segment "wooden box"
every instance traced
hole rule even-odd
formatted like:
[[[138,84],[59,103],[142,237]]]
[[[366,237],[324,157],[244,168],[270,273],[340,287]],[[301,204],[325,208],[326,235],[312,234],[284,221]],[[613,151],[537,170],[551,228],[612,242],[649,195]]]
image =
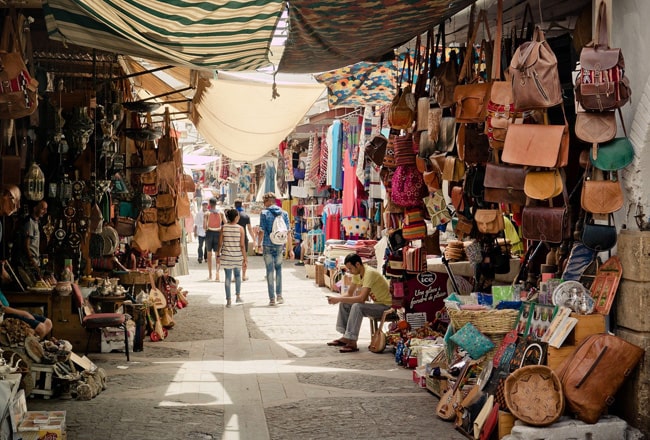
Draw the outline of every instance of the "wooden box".
[[[448,389],[448,381],[442,377],[441,379],[433,377],[427,376],[425,382],[426,389],[428,390],[440,398]]]
[[[326,285],[325,282],[325,267],[322,263],[317,263],[313,266],[315,266],[315,282],[317,286],[322,287]]]
[[[509,412],[499,410],[498,415],[498,438],[499,440],[506,436],[510,434],[513,427],[516,419],[514,415]]]
[[[589,336],[596,334],[604,333],[606,330],[605,316],[600,314],[582,315],[572,313],[570,316],[578,319],[578,322],[572,332],[567,339],[567,343],[577,345]]]

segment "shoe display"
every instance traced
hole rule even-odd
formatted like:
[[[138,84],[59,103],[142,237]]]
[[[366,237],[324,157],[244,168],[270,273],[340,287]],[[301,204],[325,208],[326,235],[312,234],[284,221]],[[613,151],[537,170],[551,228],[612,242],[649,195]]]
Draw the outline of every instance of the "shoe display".
[[[229,308],[231,307],[231,299],[228,299],[226,303],[226,307]]]
[[[244,302],[242,298],[238,295],[236,297],[236,303],[242,303]]]
[[[276,304],[276,303],[275,299],[271,299],[269,302],[269,306],[275,306]]]
[[[281,296],[277,296],[277,303],[279,304],[283,304],[284,302],[283,297]]]

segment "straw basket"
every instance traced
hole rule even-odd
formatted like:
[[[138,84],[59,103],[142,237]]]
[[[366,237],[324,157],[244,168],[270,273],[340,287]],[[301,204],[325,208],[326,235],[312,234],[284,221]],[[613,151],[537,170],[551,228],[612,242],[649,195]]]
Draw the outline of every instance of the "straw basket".
[[[514,416],[526,423],[536,426],[545,426],[550,425],[559,419],[564,412],[565,402],[561,382],[552,369],[543,365],[533,365],[520,368],[514,371],[505,381],[504,395],[508,407]]]
[[[467,322],[471,323],[482,333],[492,341],[494,348],[489,351],[485,355],[487,359],[492,359],[498,348],[501,344],[506,334],[515,327],[518,317],[519,311],[506,309],[502,310],[462,310],[448,309],[448,313],[452,325],[455,330],[460,330]]]
[[[482,333],[487,335],[492,334],[504,334],[511,330],[515,327],[519,312],[520,311],[507,309],[501,310],[460,310],[448,309],[448,314],[455,330],[460,330],[466,323],[471,323]]]

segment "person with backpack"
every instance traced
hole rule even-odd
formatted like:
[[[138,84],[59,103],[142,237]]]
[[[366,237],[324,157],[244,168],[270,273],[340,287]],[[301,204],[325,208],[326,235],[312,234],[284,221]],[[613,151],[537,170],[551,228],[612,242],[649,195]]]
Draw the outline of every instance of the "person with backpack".
[[[226,209],[225,214],[228,223],[223,226],[220,236],[220,244],[217,258],[223,267],[225,272],[225,281],[226,307],[231,308],[231,280],[234,271],[235,285],[236,303],[243,303],[240,293],[242,279],[241,274],[242,268],[245,270],[247,266],[247,255],[245,249],[245,239],[246,232],[242,226],[238,224],[239,216],[239,212],[235,209]]]
[[[213,254],[217,252],[219,244],[222,227],[225,222],[225,218],[223,213],[217,206],[217,199],[213,197],[209,201],[209,208],[204,217],[204,228],[206,232],[205,239],[205,252],[207,252],[208,280],[212,280],[212,266]],[[215,262],[216,272],[215,281],[219,282],[220,280],[219,274],[220,266],[218,258],[215,258]]]
[[[289,238],[289,218],[287,212],[276,205],[276,197],[274,192],[269,192],[264,194],[263,201],[265,209],[260,213],[260,234],[263,234],[263,256],[266,268],[266,274],[269,299],[269,306],[273,306],[284,303],[282,292],[282,265],[284,248]]]

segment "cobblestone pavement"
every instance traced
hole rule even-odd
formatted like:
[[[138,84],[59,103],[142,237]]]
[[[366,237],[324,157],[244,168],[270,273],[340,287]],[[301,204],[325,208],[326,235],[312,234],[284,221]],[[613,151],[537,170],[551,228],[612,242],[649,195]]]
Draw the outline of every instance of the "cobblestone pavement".
[[[396,365],[392,353],[374,354],[365,349],[369,341],[369,325],[363,324],[358,353],[342,354],[324,343],[341,336],[335,332],[336,307],[326,304],[326,288],[318,288],[293,261],[284,261],[283,277],[285,304],[269,308],[262,256],[249,257],[249,280],[242,284],[243,305],[225,309],[224,284],[207,280],[207,266],[196,262],[195,243],[190,243],[190,274],[179,278],[183,287],[189,291],[189,306],[176,315],[176,324],[165,341],[154,343],[146,340],[144,350],[133,354],[128,364],[123,353],[89,354],[90,359],[108,372],[108,388],[92,401],[28,399],[28,409],[67,410],[68,440],[133,440],[284,439],[464,439],[450,424],[435,417],[436,397],[412,383],[410,371]]]

